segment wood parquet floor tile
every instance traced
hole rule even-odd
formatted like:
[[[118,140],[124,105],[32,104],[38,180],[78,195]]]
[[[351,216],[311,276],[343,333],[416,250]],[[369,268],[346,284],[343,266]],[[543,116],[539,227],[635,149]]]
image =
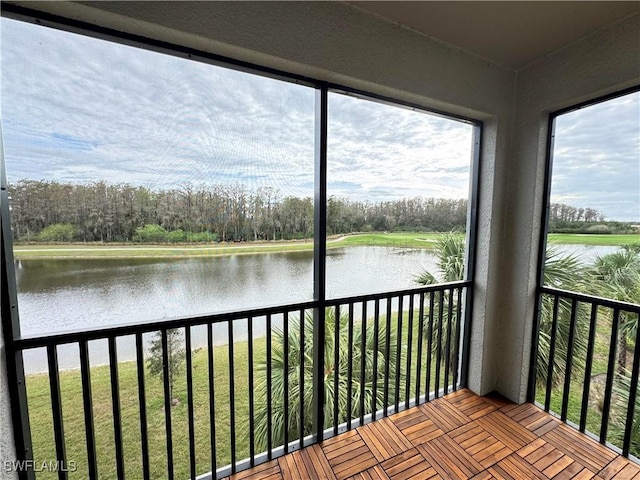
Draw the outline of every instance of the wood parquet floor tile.
[[[359,427],[315,445],[294,452],[231,476],[230,480],[330,479],[345,480],[445,480],[454,479],[497,480],[501,479],[544,480],[640,480],[640,466],[556,419],[532,404],[516,405],[497,395],[482,397],[464,389],[427,403]]]

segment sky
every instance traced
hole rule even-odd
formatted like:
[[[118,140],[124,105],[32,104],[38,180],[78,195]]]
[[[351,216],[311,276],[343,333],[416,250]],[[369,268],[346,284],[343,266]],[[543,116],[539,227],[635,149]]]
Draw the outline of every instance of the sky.
[[[244,184],[250,189],[275,187],[284,195],[313,196],[315,91],[311,88],[2,18],[1,23],[1,111],[8,181],[26,179],[84,183],[102,180],[158,188],[173,188],[182,185]],[[408,197],[468,198],[472,142],[472,126],[459,121],[331,92],[329,98],[328,195],[375,202]],[[640,95],[604,107],[595,120],[589,108],[559,118],[555,152],[552,200],[600,210],[609,219],[640,220]]]

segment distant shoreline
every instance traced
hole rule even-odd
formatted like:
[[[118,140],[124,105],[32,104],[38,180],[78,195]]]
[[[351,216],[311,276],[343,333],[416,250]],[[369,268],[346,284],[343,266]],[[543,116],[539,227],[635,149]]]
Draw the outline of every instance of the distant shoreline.
[[[41,259],[111,258],[115,259],[138,258],[171,258],[206,257],[232,255],[309,251],[313,250],[313,239],[293,241],[267,241],[232,243],[198,244],[156,244],[152,245],[117,243],[111,244],[96,243],[46,244],[14,244],[14,257],[18,260]],[[379,246],[405,248],[429,248],[440,234],[421,232],[399,232],[395,233],[366,233],[336,236],[327,239],[327,248],[333,248],[355,246]],[[640,235],[636,234],[619,235],[603,234],[549,234],[549,243],[601,246],[622,246],[640,242]]]

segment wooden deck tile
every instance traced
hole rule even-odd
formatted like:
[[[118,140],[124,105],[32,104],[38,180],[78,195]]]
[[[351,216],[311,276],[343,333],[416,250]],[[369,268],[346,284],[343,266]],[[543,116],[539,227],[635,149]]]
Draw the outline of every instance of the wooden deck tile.
[[[409,441],[415,446],[429,441],[445,433],[428,417],[418,408],[413,408],[392,416],[389,418]]]
[[[231,480],[256,480],[260,479],[279,480],[283,478],[277,460],[272,460],[247,470],[235,474],[228,477]]]
[[[402,433],[389,418],[384,418],[378,421],[373,422],[358,428],[357,430],[368,447],[379,462],[383,461],[411,449],[413,445]]]
[[[528,480],[548,480],[542,473],[538,471],[527,462],[523,458],[516,454],[512,454],[488,469],[488,471],[496,480],[511,480],[515,479]]]
[[[363,471],[377,464],[378,462],[361,437],[357,430],[353,430],[344,434],[324,442],[321,448],[329,463],[337,479],[340,480],[347,478]],[[341,437],[349,434],[345,442]]]
[[[594,477],[594,473],[589,470],[576,461],[575,461],[568,466],[559,473],[554,476],[554,480],[588,480]]]
[[[483,399],[467,389],[462,389],[444,397],[447,401],[472,420],[474,420],[491,412],[496,410],[496,406]]]
[[[532,404],[523,404],[506,411],[501,410],[506,415],[526,428],[531,431],[537,436],[541,436],[560,425],[561,422],[534,405]]]
[[[637,477],[640,480],[640,466],[633,463],[623,457],[617,457],[600,472],[598,476],[606,480],[614,480],[631,479],[636,480]]]
[[[286,480],[290,479],[385,480],[423,479],[428,480],[470,479],[477,480],[521,479],[588,480],[640,480],[640,466],[559,421],[531,404],[515,405],[498,396],[492,396],[488,400],[463,389],[424,405],[415,407],[366,425],[234,475],[225,480]]]
[[[495,478],[492,474],[487,471],[484,471],[480,473],[471,478],[471,480],[495,480]]]
[[[506,407],[512,407],[516,405],[497,392],[492,392],[482,397],[484,400],[490,403],[499,409]]]
[[[573,458],[594,473],[598,473],[603,469],[617,456],[615,452],[604,446],[592,440],[578,431],[568,426],[563,424],[545,434],[541,437],[559,450]]]
[[[383,469],[379,464],[375,466],[357,474],[349,478],[349,480],[389,480],[389,478],[386,474]]]
[[[449,437],[455,442],[477,461],[485,469],[510,455],[513,451],[489,433],[476,422],[472,422],[449,433]]]
[[[418,408],[429,417],[431,421],[439,427],[445,433],[455,429],[470,422],[469,418],[457,409],[444,398],[440,398],[430,402],[419,406]]]
[[[334,479],[335,477],[328,461],[319,445],[316,444],[299,451],[300,455],[304,462],[308,472],[314,477],[328,479]]]
[[[489,432],[506,446],[514,451],[519,449],[534,441],[537,437],[528,430],[499,411],[495,411],[475,421],[483,428]]]
[[[441,478],[437,471],[429,464],[416,448],[414,448],[381,463],[380,465],[391,480],[409,480],[413,479],[420,480],[428,480]]]
[[[484,468],[451,439],[447,436],[441,436],[427,443],[418,446],[418,451],[424,456],[427,461],[443,478],[450,479],[467,479],[481,472]]]

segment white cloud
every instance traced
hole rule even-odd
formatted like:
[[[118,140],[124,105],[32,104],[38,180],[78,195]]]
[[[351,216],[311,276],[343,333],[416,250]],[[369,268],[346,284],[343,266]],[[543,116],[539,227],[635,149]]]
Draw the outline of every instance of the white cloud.
[[[598,209],[607,219],[640,222],[640,93],[635,93],[594,105],[557,117],[554,147],[552,187],[552,201],[566,203],[576,207]]]

